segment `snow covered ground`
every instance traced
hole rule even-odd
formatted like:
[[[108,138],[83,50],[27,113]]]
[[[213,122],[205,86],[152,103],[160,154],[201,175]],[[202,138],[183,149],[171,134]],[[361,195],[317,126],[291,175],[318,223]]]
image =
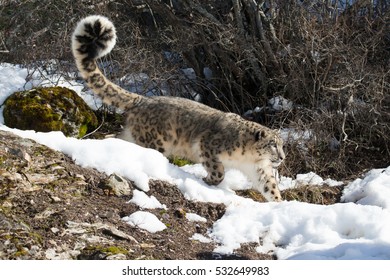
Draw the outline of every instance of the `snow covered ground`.
[[[83,140],[68,138],[59,132],[41,133],[11,129],[4,125],[0,109],[0,129],[13,132],[19,136],[32,139],[55,150],[61,151],[70,156],[78,165],[92,167],[107,174],[116,173],[135,182],[139,189],[148,192],[148,182],[150,178],[165,180],[176,185],[184,195],[186,199],[204,202],[224,203],[227,207],[226,213],[209,230],[207,236],[197,235],[191,239],[215,243],[215,252],[229,254],[246,242],[258,242],[257,252],[274,252],[279,259],[390,259],[390,167],[383,169],[375,169],[367,173],[364,178],[358,178],[347,186],[342,197],[343,203],[326,206],[298,202],[260,203],[235,195],[234,190],[250,188],[250,184],[242,173],[236,170],[228,170],[223,182],[217,187],[205,185],[201,179],[205,174],[205,170],[198,164],[181,168],[173,165],[159,152],[117,139],[93,140],[89,139]],[[84,97],[90,106],[96,106],[96,100],[89,94],[80,94],[84,86],[76,82],[70,83],[54,75],[34,76],[26,82],[28,71],[21,67],[8,64],[0,64],[0,105],[14,90],[27,89],[37,85],[59,85],[71,88]],[[123,220],[134,226],[154,232],[165,229],[157,217],[147,211],[151,208],[167,208],[155,199],[140,191],[135,191],[131,202],[136,204],[143,210],[131,214]],[[293,187],[300,183],[337,185],[336,180],[324,180],[314,173],[296,175],[297,178],[281,178],[281,185],[284,189]],[[194,222],[205,222],[203,217],[189,213],[187,219]]]

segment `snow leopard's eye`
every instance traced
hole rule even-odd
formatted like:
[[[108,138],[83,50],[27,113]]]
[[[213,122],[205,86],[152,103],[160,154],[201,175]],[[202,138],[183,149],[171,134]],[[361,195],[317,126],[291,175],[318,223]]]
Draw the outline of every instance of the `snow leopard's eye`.
[[[276,147],[277,145],[275,140],[270,140],[268,144],[268,145],[272,147]]]

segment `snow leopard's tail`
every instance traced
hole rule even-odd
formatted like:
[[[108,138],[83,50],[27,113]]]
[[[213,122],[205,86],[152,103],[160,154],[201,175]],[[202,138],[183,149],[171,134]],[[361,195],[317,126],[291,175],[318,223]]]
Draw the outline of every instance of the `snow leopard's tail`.
[[[102,98],[104,103],[110,105],[123,109],[127,109],[142,99],[141,96],[127,91],[107,79],[97,66],[96,59],[108,54],[114,48],[116,41],[116,31],[114,25],[108,18],[98,15],[92,15],[81,20],[78,24],[72,36],[72,51],[75,58],[76,64],[82,76],[93,91]]]

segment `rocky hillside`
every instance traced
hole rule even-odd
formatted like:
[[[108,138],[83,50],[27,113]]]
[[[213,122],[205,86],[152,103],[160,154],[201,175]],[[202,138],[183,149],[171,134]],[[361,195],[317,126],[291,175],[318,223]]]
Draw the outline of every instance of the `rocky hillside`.
[[[151,181],[150,195],[154,195],[159,201],[167,206],[167,210],[150,210],[167,226],[166,230],[153,234],[131,226],[120,219],[138,210],[138,206],[128,202],[134,189],[133,184],[129,182],[127,194],[119,196],[105,174],[75,165],[70,158],[63,154],[52,150],[31,140],[21,138],[10,133],[0,130],[0,259],[197,259],[228,258],[257,259],[272,258],[272,256],[257,254],[251,244],[244,245],[235,255],[229,256],[216,255],[212,253],[215,244],[196,241],[189,239],[196,233],[205,234],[212,223],[223,215],[225,209],[223,205],[187,201],[176,187],[162,181]],[[208,219],[206,223],[188,221],[185,217],[186,212],[196,213]]]

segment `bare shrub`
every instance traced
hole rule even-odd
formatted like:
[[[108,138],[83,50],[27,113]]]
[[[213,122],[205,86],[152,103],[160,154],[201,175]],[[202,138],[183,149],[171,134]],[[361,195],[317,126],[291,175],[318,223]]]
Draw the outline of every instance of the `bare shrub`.
[[[255,1],[251,0],[213,1],[178,1],[145,1],[153,11],[154,18],[159,18],[161,37],[169,38],[169,46],[182,54],[185,62],[195,69],[199,83],[203,85],[203,102],[221,109],[242,113],[246,110],[266,103],[271,96],[281,95],[293,101],[296,108],[281,116],[272,116],[267,125],[280,128],[287,124],[295,129],[312,131],[313,138],[305,152],[293,147],[289,148],[290,156],[289,170],[293,173],[313,170],[322,174],[330,174],[339,177],[373,166],[385,166],[390,164],[389,89],[389,73],[390,51],[388,47],[390,39],[385,22],[389,20],[389,4],[385,1],[350,1],[348,5],[341,1],[312,1],[305,3],[298,1]],[[202,71],[207,66],[213,70],[212,87],[208,86]]]
[[[390,94],[389,90],[390,58],[388,23],[390,16],[388,0],[371,1],[359,0],[347,1],[247,0],[179,0],[143,0],[39,1],[35,0],[21,1],[4,0],[0,6],[0,60],[25,64],[57,58],[63,68],[73,65],[62,61],[72,61],[70,50],[70,35],[78,19],[88,14],[102,14],[111,18],[117,26],[119,41],[112,54],[101,62],[107,75],[122,85],[126,86],[125,74],[144,73],[148,78],[148,83],[140,92],[145,93],[152,90],[154,94],[166,94],[167,89],[172,95],[198,99],[198,93],[202,102],[217,108],[242,114],[249,109],[266,105],[269,98],[280,95],[292,101],[295,108],[282,112],[265,112],[258,120],[273,128],[289,127],[301,131],[310,131],[313,136],[303,151],[296,139],[287,145],[288,155],[284,171],[290,174],[312,170],[322,174],[340,177],[375,166],[380,167],[390,165]],[[193,68],[193,77],[183,75],[182,68]]]

